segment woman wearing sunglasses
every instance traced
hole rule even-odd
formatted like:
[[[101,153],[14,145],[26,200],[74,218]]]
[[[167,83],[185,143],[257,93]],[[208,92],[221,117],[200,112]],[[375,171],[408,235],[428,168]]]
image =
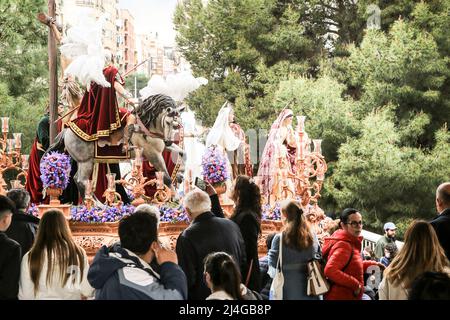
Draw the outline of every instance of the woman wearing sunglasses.
[[[365,269],[371,265],[381,265],[375,261],[363,261],[361,255],[361,250],[363,237],[361,236],[362,228],[362,216],[356,209],[348,208],[342,211],[340,218],[340,229],[335,232],[332,236],[324,239],[323,256],[327,261],[324,272],[326,277],[330,280],[331,284],[330,289],[325,295],[325,300],[361,300],[364,290],[364,280],[363,273]]]

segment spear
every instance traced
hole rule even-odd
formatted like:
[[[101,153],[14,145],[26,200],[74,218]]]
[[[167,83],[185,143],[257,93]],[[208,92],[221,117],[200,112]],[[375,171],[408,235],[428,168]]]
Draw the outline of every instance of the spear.
[[[128,75],[140,66],[146,62],[151,59],[151,57],[147,59],[136,65],[131,69],[123,75],[123,78],[127,77]]]

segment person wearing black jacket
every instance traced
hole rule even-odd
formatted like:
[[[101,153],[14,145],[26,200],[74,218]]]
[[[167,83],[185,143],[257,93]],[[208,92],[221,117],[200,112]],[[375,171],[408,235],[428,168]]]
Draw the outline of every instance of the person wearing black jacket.
[[[177,240],[176,249],[179,264],[185,273],[187,278],[188,286],[188,300],[204,300],[210,295],[210,291],[204,279],[204,260],[208,254],[215,252],[225,252],[231,255],[235,260],[240,268],[241,275],[245,269],[246,263],[245,244],[238,226],[234,222],[223,218],[223,213],[220,207],[219,201],[216,195],[209,191],[211,198],[203,191],[197,189],[190,192],[184,197],[184,206],[191,221],[190,226],[183,231]],[[212,211],[212,206],[214,209],[214,214]]]
[[[436,232],[439,241],[441,245],[444,250],[447,257],[450,261],[450,181],[442,184],[437,188],[436,195],[436,208],[439,214],[439,215],[430,222]]]
[[[13,214],[11,224],[6,233],[8,237],[18,242],[21,246],[21,256],[25,255],[31,248],[34,242],[40,220],[38,218],[28,214],[25,211],[30,202],[30,194],[24,189],[12,189],[7,193],[7,197],[11,199],[14,202],[16,209]]]
[[[12,213],[15,208],[14,203],[8,198],[6,196],[0,195],[0,300],[11,299],[17,299],[19,287],[21,256],[21,249],[19,244],[15,241],[9,238],[5,233],[11,223]]]
[[[261,291],[261,278],[258,251],[258,239],[261,233],[261,195],[259,187],[253,181],[250,177],[242,175],[237,177],[233,188],[232,199],[236,204],[234,212],[231,218],[239,227],[245,243],[245,247],[247,263],[242,276],[242,280],[245,285],[252,290],[259,292]]]

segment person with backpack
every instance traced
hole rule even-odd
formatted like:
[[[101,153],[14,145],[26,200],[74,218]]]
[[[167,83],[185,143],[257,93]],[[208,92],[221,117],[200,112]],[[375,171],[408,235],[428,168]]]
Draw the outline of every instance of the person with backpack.
[[[364,270],[371,265],[379,265],[382,269],[384,266],[378,262],[368,260],[362,261],[361,250],[363,237],[361,236],[362,228],[362,217],[358,210],[352,208],[348,208],[342,211],[340,218],[340,229],[335,232],[332,236],[324,239],[324,244],[322,252],[326,262],[324,272],[330,283],[330,289],[325,295],[325,300],[361,300],[364,292]]]

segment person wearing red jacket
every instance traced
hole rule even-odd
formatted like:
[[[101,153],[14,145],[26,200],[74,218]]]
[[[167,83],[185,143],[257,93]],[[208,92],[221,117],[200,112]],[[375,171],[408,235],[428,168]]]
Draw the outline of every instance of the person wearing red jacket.
[[[363,261],[361,255],[361,250],[363,237],[361,236],[362,228],[362,216],[356,209],[348,208],[342,212],[340,219],[340,228],[330,237],[325,238],[322,252],[323,256],[327,261],[324,272],[331,283],[330,289],[325,295],[325,300],[361,300],[364,292],[364,272],[370,265],[380,265],[378,262],[369,260]]]

